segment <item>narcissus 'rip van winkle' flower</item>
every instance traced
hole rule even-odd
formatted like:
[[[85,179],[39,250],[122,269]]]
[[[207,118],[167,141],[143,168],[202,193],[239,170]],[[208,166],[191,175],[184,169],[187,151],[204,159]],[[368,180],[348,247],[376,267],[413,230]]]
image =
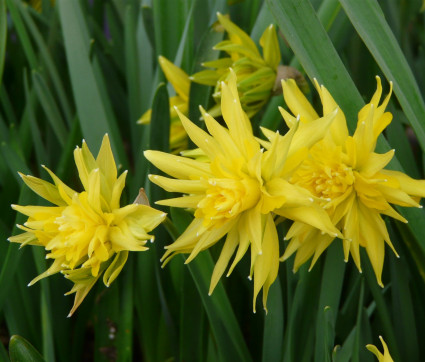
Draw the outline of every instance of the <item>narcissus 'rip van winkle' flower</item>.
[[[286,136],[270,137],[270,149],[264,152],[259,142],[253,135],[250,120],[242,110],[236,86],[236,74],[231,70],[229,84],[221,84],[222,94],[221,109],[227,128],[223,127],[210,115],[201,109],[209,134],[196,126],[179,112],[182,123],[191,139],[205,155],[201,161],[156,151],[146,151],[145,155],[155,166],[175,179],[150,174],[150,180],[170,192],[181,192],[185,196],[161,201],[158,204],[194,210],[194,219],[182,235],[172,244],[166,247],[167,251],[161,259],[165,262],[174,255],[180,253],[191,253],[185,263],[190,262],[200,252],[210,247],[227,234],[222,250],[213,272],[210,288],[211,293],[226,269],[234,252],[237,251],[227,274],[228,276],[250,247],[251,255],[250,278],[254,276],[254,303],[259,292],[263,287],[263,304],[265,308],[269,287],[276,278],[279,265],[279,245],[274,216],[278,214],[293,220],[301,220],[334,235],[338,234],[324,210],[315,204],[310,192],[298,186],[290,184],[287,179],[293,170],[307,152],[298,152],[304,148],[302,135],[294,127]],[[320,125],[328,124],[335,115],[330,115]],[[326,132],[317,127],[314,138]]]
[[[186,116],[188,112],[188,107],[190,87],[190,82],[189,77],[183,70],[172,63],[163,56],[159,56],[158,60],[162,70],[169,83],[170,82],[177,94],[170,98],[170,136],[169,141],[170,145],[170,149],[173,153],[177,153],[183,150],[186,150],[188,145],[188,140],[187,135],[176,112],[176,108]],[[146,111],[138,121],[139,124],[148,124],[151,119],[151,110]]]
[[[378,350],[376,346],[370,344],[366,345],[366,348],[374,354],[378,358],[378,362],[393,362],[393,360],[390,354],[387,346],[385,342],[382,337],[383,336],[379,336],[379,338],[381,342],[384,349],[384,353],[383,354]]]
[[[153,229],[165,218],[165,214],[148,206],[135,203],[120,208],[120,198],[125,185],[126,171],[117,178],[117,169],[111,149],[108,136],[105,135],[98,155],[95,159],[84,141],[81,148],[77,147],[74,152],[75,163],[85,191],[79,193],[64,184],[52,171],[43,166],[52,178],[54,184],[32,176],[20,175],[26,185],[55,206],[27,206],[11,205],[14,209],[27,216],[29,220],[19,227],[25,233],[10,237],[9,241],[19,243],[23,246],[28,244],[44,247],[47,252],[46,259],[53,259],[52,265],[43,273],[31,281],[31,285],[43,278],[59,272],[74,283],[72,290],[66,294],[76,293],[71,315],[80,304],[103,272],[103,282],[107,287],[117,277],[126,262],[129,251],[143,251],[148,249],[144,244],[153,237],[147,233]]]
[[[381,279],[386,243],[394,250],[382,215],[387,215],[403,222],[408,222],[390,204],[411,207],[421,207],[418,202],[420,198],[425,196],[425,180],[415,180],[400,172],[384,169],[394,155],[394,149],[382,154],[375,153],[377,138],[393,119],[391,113],[385,112],[392,90],[380,104],[382,89],[380,78],[377,76],[377,89],[370,102],[361,109],[358,115],[357,127],[353,136],[349,135],[344,113],[339,111],[326,137],[311,148],[309,156],[294,174],[291,181],[307,189],[316,197],[320,198],[332,221],[344,235],[343,245],[346,262],[351,254],[357,267],[361,271],[359,246],[364,247],[371,262],[379,285],[383,286]],[[294,270],[313,256],[311,268],[323,251],[330,245],[334,238],[323,234],[307,225],[295,222],[287,234],[292,238],[283,256],[283,261],[296,251]],[[300,116],[301,122],[307,124],[316,120],[319,116],[292,80],[283,82],[284,98],[292,113]],[[315,83],[321,99],[325,116],[335,110],[338,106],[328,91]],[[283,114],[289,125],[295,118],[283,110]]]
[[[218,21],[228,34],[229,39],[223,41],[216,45],[214,49],[226,52],[228,56],[220,59],[202,63],[204,67],[215,69],[204,70],[193,75],[189,78],[195,82],[216,87],[213,96],[217,102],[216,106],[208,111],[214,117],[221,114],[220,99],[222,95],[222,91],[221,87],[222,81],[228,81],[230,76],[229,67],[233,69],[237,76],[238,81],[237,85],[242,107],[249,117],[255,115],[265,104],[271,96],[275,83],[279,63],[281,58],[279,46],[274,26],[270,25],[264,32],[260,40],[263,51],[261,55],[256,45],[249,35],[232,22],[224,15],[218,13]]]

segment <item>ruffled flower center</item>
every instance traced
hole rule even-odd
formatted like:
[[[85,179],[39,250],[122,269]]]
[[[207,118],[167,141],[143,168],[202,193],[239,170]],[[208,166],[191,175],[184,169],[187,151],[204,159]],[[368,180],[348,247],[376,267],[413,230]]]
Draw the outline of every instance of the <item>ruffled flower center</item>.
[[[327,200],[331,199],[335,199],[344,194],[350,188],[355,184],[355,173],[353,169],[340,160],[340,153],[334,152],[328,152],[321,148],[312,151],[312,158],[306,161],[293,177],[293,181],[311,191],[313,195]]]
[[[204,226],[207,227],[212,224],[216,224],[220,225],[227,220],[236,216],[242,212],[253,207],[258,201],[260,197],[260,186],[258,181],[248,178],[243,180],[221,179],[212,179],[208,180],[208,186],[205,197],[198,203],[198,207],[195,213],[195,217],[204,218]]]
[[[99,213],[91,206],[87,199],[87,193],[85,192],[74,196],[72,204],[65,208],[60,215],[55,219],[54,223],[57,227],[57,233],[45,247],[52,252],[47,257],[56,259],[63,257],[71,270],[72,269],[84,262],[83,266],[91,266],[93,276],[97,276],[101,262],[108,260],[110,256],[112,247],[109,237],[109,233],[110,227],[114,219],[114,215],[110,213]]]

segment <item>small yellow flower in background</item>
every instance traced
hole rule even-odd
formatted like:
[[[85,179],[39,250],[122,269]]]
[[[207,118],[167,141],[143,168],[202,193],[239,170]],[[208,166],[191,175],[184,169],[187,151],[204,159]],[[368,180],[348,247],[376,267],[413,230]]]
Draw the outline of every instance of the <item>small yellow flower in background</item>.
[[[70,313],[72,315],[103,272],[103,282],[107,287],[117,277],[126,262],[129,251],[143,251],[148,249],[144,244],[153,237],[147,233],[154,229],[165,217],[164,213],[145,205],[133,204],[120,208],[120,198],[125,185],[126,171],[117,178],[117,169],[111,149],[108,136],[105,135],[98,155],[95,159],[84,141],[81,148],[77,147],[74,152],[75,163],[85,191],[79,193],[65,185],[52,171],[43,166],[52,178],[54,184],[32,176],[21,175],[23,180],[32,190],[56,206],[27,206],[11,205],[14,209],[29,217],[26,223],[18,227],[26,232],[9,238],[9,241],[19,243],[23,246],[28,244],[44,247],[48,253],[46,258],[54,260],[52,265],[43,273],[30,282],[29,286],[47,276],[60,272],[74,283],[72,290],[66,294],[76,293],[73,307]]]
[[[349,136],[344,113],[339,111],[327,136],[310,149],[310,155],[293,176],[291,181],[307,189],[315,196],[322,200],[322,205],[327,211],[332,221],[344,235],[343,245],[346,262],[351,254],[357,267],[361,271],[359,246],[365,248],[374,270],[379,285],[383,286],[381,279],[385,250],[385,241],[395,251],[390,239],[382,215],[387,215],[404,222],[408,222],[389,204],[412,207],[421,207],[418,203],[420,197],[425,197],[425,180],[415,180],[400,172],[383,169],[394,156],[394,149],[382,155],[374,152],[377,138],[393,119],[391,113],[385,111],[391,91],[380,105],[382,90],[380,78],[377,76],[377,89],[370,102],[361,109],[358,115],[357,128],[353,136]],[[299,222],[295,222],[287,234],[292,238],[281,260],[285,260],[296,251],[294,270],[313,256],[311,268],[324,250],[330,245],[334,238]],[[306,124],[316,121],[318,115],[293,80],[283,81],[284,98],[292,113],[300,116],[301,122]],[[327,90],[315,83],[321,99],[325,116],[339,107]],[[295,118],[282,109],[282,113],[290,128]]]
[[[383,336],[379,336],[379,338],[381,342],[384,349],[384,353],[383,354],[378,350],[376,346],[369,344],[365,347],[377,357],[379,362],[393,362],[393,360],[390,354],[387,346],[385,342],[382,337]]]
[[[274,26],[270,25],[264,32],[260,40],[260,44],[263,49],[263,55],[261,55],[254,41],[242,30],[225,16],[218,13],[218,20],[227,32],[230,38],[221,42],[214,47],[214,49],[227,52],[228,57],[203,63],[204,67],[216,69],[200,71],[189,78],[195,82],[216,87],[213,96],[218,104],[208,111],[213,117],[221,115],[220,100],[222,93],[221,85],[223,81],[228,81],[230,77],[229,67],[235,71],[238,81],[237,85],[241,104],[244,110],[250,118],[259,111],[271,97],[277,74],[277,69],[281,58],[280,53],[279,46]]]
[[[265,153],[259,142],[253,135],[250,120],[242,109],[236,86],[236,74],[231,70],[229,83],[221,85],[221,108],[224,120],[228,128],[223,127],[210,115],[201,109],[209,134],[196,126],[182,114],[178,112],[183,125],[192,141],[197,145],[205,156],[201,160],[178,156],[156,151],[146,151],[145,156],[155,166],[176,179],[155,175],[149,177],[152,182],[170,192],[177,192],[185,194],[184,196],[157,202],[162,205],[193,209],[195,218],[182,235],[172,244],[166,247],[167,250],[162,259],[165,263],[173,256],[180,253],[190,253],[186,263],[194,259],[198,253],[210,247],[227,234],[222,250],[213,272],[209,293],[211,294],[226,269],[233,254],[237,252],[227,273],[228,277],[250,246],[251,256],[250,278],[254,277],[254,312],[256,297],[263,287],[263,304],[266,309],[267,292],[277,276],[279,265],[279,243],[274,218],[275,213],[294,220],[301,220],[335,236],[340,235],[329,219],[326,213],[320,206],[316,205],[310,192],[298,186],[290,184],[287,179],[306,154],[304,143],[309,143],[313,139],[325,134],[324,124],[329,126],[336,113],[305,127],[305,137],[299,133],[295,126],[285,137],[265,131],[271,142],[263,142],[270,146]]]
[[[190,82],[189,77],[183,70],[176,66],[164,57],[160,55],[159,60],[160,66],[166,77],[173,87],[177,94],[177,95],[170,98],[170,137],[169,141],[171,150],[174,154],[187,149],[188,143],[187,135],[176,112],[176,108],[181,112],[186,115],[188,114],[188,107],[190,87]],[[151,110],[147,110],[138,121],[139,124],[145,124],[150,123],[151,117]]]

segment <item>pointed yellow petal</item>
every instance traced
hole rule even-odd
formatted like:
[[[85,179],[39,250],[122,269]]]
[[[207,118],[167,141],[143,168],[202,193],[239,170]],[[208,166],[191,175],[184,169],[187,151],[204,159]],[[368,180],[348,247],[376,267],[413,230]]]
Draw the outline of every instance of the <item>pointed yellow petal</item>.
[[[208,295],[211,295],[216,286],[226,269],[230,260],[230,259],[234,252],[238,244],[238,236],[237,229],[235,228],[230,230],[228,234],[219,257],[215,265],[211,279],[209,291]]]
[[[117,253],[117,254],[112,262],[106,270],[103,276],[103,281],[106,286],[109,287],[112,282],[114,281],[121,271],[125,264],[127,260],[128,256],[128,251],[124,251]]]
[[[275,209],[275,213],[291,220],[300,221],[317,228],[325,232],[334,237],[342,237],[341,233],[337,230],[330,220],[328,214],[321,208],[313,206],[308,207],[281,208],[276,210]]]
[[[78,169],[79,177],[86,191],[88,187],[88,180],[90,172],[98,167],[94,158],[87,146],[86,142],[83,139],[82,148],[77,147],[74,151],[74,157],[77,168]]]
[[[217,140],[212,137],[207,133],[193,123],[185,116],[181,112],[177,110],[178,115],[187,133],[192,141],[200,148],[201,148],[210,159],[213,159],[221,150]]]
[[[311,122],[319,117],[314,109],[304,95],[299,89],[294,79],[288,79],[286,80],[282,80],[283,95],[286,103],[289,108],[293,114],[297,116],[300,115],[302,122]]]
[[[176,66],[163,56],[159,56],[159,63],[168,81],[170,82],[177,93],[185,102],[188,102],[189,93],[190,89],[190,81],[188,76],[183,70]]]
[[[258,51],[257,47],[251,38],[235,24],[231,20],[219,13],[218,12],[217,16],[220,23],[226,30],[229,34],[233,36],[232,40],[233,40],[247,48],[260,59],[262,59]]]
[[[260,45],[262,46],[264,59],[267,65],[268,65],[275,70],[279,64],[281,56],[280,53],[279,45],[275,29],[273,25],[269,25],[265,31],[260,39]]]
[[[108,135],[105,134],[97,157],[96,162],[103,177],[107,185],[102,185],[102,187],[106,192],[111,193],[114,185],[117,179],[117,169],[116,165],[112,151]],[[102,179],[102,184],[105,182]],[[105,196],[105,193],[102,194]]]
[[[336,115],[335,119],[330,128],[332,138],[336,145],[344,145],[345,141],[348,136],[348,131],[346,121],[345,114],[341,111]],[[325,115],[332,112],[336,108],[338,108],[338,105],[333,98],[327,89],[322,85],[321,87],[318,83],[316,79],[314,79],[315,86],[320,96],[323,107],[323,114]]]
[[[62,199],[56,186],[48,182],[38,178],[28,175],[24,175],[19,173],[22,179],[29,188],[30,188],[36,193],[48,201],[56,205],[61,206],[66,205],[66,202]]]
[[[278,273],[279,263],[279,242],[276,228],[272,215],[268,214],[265,225],[262,250],[262,254],[258,255],[255,261],[254,268],[254,284],[253,303],[254,313],[255,311],[256,299],[259,292],[263,287],[263,306],[267,313],[267,299],[269,288],[276,278]]]
[[[145,157],[159,169],[173,177],[183,179],[191,179],[208,178],[212,177],[209,164],[183,157],[172,155],[158,151],[149,150],[144,152]]]

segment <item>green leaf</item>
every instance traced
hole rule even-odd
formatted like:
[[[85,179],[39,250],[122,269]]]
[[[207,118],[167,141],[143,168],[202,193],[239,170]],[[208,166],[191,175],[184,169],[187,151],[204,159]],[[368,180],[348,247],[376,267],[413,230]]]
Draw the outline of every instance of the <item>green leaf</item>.
[[[35,71],[32,75],[35,90],[38,96],[41,105],[44,110],[46,117],[52,128],[59,142],[62,147],[65,145],[67,137],[68,132],[59,110],[52,94],[41,74]],[[35,121],[34,119],[31,123]]]
[[[40,59],[44,66],[45,73],[49,75],[52,81],[55,91],[60,103],[67,122],[71,122],[71,108],[67,98],[64,86],[60,75],[51,55],[51,53],[34,21],[29,13],[30,7],[24,5],[22,1],[14,0],[27,27],[31,36],[34,40],[40,55]],[[51,31],[55,31],[54,27],[58,28],[58,22],[54,19],[49,24],[51,27]]]
[[[12,362],[23,362],[21,361],[30,362],[43,362],[44,360],[41,354],[24,338],[17,335],[13,335],[10,340],[9,345],[9,355]]]
[[[268,296],[268,312],[264,317],[264,327],[262,348],[262,362],[278,362],[282,361],[282,348],[279,347],[283,344],[284,322],[284,309],[282,291],[281,283],[279,277],[277,278],[270,288]]]
[[[7,28],[7,16],[6,1],[4,0],[0,0],[0,85],[2,82],[2,78],[6,53]]]
[[[62,28],[73,93],[74,95],[82,132],[91,149],[99,149],[102,140],[105,133],[109,134],[112,148],[116,158],[117,164],[126,164],[126,160],[122,143],[117,127],[116,123],[111,121],[112,114],[107,112],[107,107],[104,103],[103,97],[104,87],[99,83],[98,72],[95,75],[95,69],[92,65],[89,58],[89,50],[90,44],[88,31],[84,25],[79,2],[59,0],[58,5]]]
[[[340,301],[345,272],[345,264],[343,260],[343,256],[341,244],[339,240],[335,240],[328,249],[323,271],[318,310],[317,318],[316,331],[315,360],[322,360],[331,361],[331,352],[334,342],[329,333],[325,333],[329,330],[329,323],[335,325],[336,318],[335,311],[339,310]]]
[[[413,74],[402,52],[398,43],[387,22],[377,1],[375,0],[361,0],[357,1],[345,0],[339,0],[350,20],[384,73],[389,81],[393,81],[394,91],[401,106],[417,135],[423,151],[425,149],[425,104]]]
[[[34,50],[29,36],[22,19],[18,9],[17,10],[16,4],[17,0],[5,0],[10,13],[15,28],[23,48],[26,57],[31,69],[36,69],[38,65],[37,58]]]

